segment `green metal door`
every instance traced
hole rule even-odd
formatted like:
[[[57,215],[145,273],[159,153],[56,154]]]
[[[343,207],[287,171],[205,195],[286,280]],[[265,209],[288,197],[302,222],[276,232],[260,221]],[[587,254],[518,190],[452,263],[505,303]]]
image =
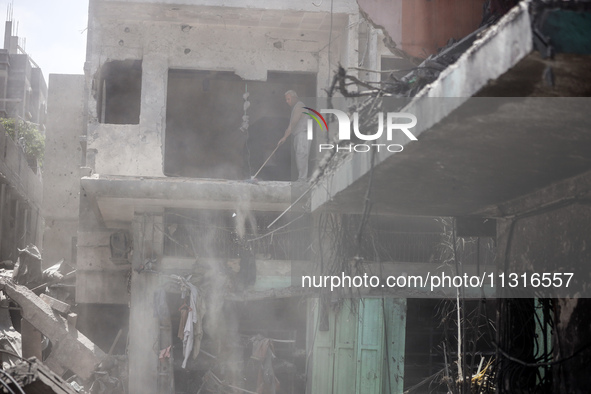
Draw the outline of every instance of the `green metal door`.
[[[312,325],[308,339],[313,345],[313,351],[311,365],[307,365],[307,375],[312,378],[311,393],[333,393],[333,368],[334,356],[333,352],[334,334],[334,320],[329,318],[329,322],[330,326],[328,331],[320,331],[318,321],[320,303],[318,299],[312,299],[309,304],[310,312],[309,321]]]
[[[407,299],[387,298],[383,300],[385,309],[386,333],[384,340],[386,344],[384,348],[384,375],[383,394],[390,394],[403,393],[404,385],[404,364],[407,305]]]
[[[384,328],[382,299],[361,299],[359,302],[359,324],[357,348],[357,394],[381,393],[382,389],[383,350]]]
[[[334,389],[333,393],[344,394],[356,394],[356,378],[355,373],[357,360],[356,355],[356,338],[357,334],[358,320],[356,311],[351,309],[351,303],[348,299],[344,303],[338,313],[334,316],[335,320],[334,365]]]
[[[406,315],[406,299],[373,299],[367,298],[356,301],[357,308],[352,308],[351,301],[347,299],[337,311],[329,310],[329,331],[318,331],[318,300],[312,300],[309,305],[309,323],[314,325],[309,330],[308,339],[313,345],[312,363],[307,372],[311,380],[311,394],[361,394],[402,393],[403,386]]]

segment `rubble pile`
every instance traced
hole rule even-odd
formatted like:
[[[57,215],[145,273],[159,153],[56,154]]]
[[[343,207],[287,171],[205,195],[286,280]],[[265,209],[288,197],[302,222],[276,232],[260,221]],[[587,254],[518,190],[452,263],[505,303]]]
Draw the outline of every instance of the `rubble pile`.
[[[4,262],[4,267],[14,267],[14,269],[0,269],[0,289],[2,293],[0,316],[0,339],[4,377],[1,381],[6,392],[49,393],[124,393],[120,377],[126,374],[125,357],[118,359],[106,354],[97,346],[76,329],[77,314],[72,311],[75,270],[62,261],[43,271],[41,254],[36,246],[29,245],[23,249],[19,249],[19,257],[14,265]],[[61,376],[70,376],[67,382]]]
[[[81,392],[79,385],[71,385],[38,360],[32,357],[31,359],[19,361],[16,365],[3,372],[3,380],[6,384],[3,392],[16,393],[20,393],[24,391],[25,393],[46,394],[73,394]]]

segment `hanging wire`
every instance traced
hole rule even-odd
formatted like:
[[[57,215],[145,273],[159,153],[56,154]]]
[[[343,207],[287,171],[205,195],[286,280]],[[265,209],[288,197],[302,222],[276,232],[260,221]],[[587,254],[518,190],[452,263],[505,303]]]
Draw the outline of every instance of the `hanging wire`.
[[[0,383],[8,392],[8,393],[12,394],[16,394],[8,385],[3,379],[0,379]],[[17,385],[17,387],[18,387],[20,388],[21,387]]]
[[[7,372],[2,369],[0,369],[0,373],[1,372],[8,377],[8,378],[18,389],[21,393],[21,394],[25,394],[24,390],[21,387],[13,377]],[[0,380],[1,382],[1,378]]]

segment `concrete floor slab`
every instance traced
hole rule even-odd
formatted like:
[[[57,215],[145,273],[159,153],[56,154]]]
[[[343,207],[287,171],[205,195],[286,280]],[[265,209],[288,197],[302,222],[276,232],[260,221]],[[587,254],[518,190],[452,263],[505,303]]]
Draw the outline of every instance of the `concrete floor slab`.
[[[81,181],[82,192],[88,197],[95,197],[104,222],[117,221],[131,221],[134,210],[145,210],[151,208],[180,208],[229,210],[241,208],[246,208],[256,211],[284,211],[292,202],[292,185],[288,182],[279,182],[263,181],[256,183],[248,181],[238,181],[211,179],[124,177],[94,175],[93,177],[84,177]]]
[[[401,111],[415,114],[419,120],[413,131],[419,141],[403,140],[404,151],[400,153],[379,152],[376,156],[372,171],[371,153],[353,153],[332,172],[324,176],[312,192],[312,210],[363,212],[368,185],[371,180],[373,213],[384,214],[438,216],[468,216],[483,211],[485,207],[507,201],[545,187],[555,182],[581,174],[591,169],[591,137],[588,132],[591,122],[588,112],[591,102],[589,98],[544,98],[538,97],[581,95],[581,82],[556,83],[555,88],[544,88],[544,69],[550,64],[565,78],[574,75],[585,75],[584,62],[558,56],[556,62],[541,60],[533,50],[528,2],[522,2],[494,26],[487,30],[459,60],[443,72],[438,80],[424,89]],[[473,98],[480,95],[505,96],[522,95],[522,98]]]

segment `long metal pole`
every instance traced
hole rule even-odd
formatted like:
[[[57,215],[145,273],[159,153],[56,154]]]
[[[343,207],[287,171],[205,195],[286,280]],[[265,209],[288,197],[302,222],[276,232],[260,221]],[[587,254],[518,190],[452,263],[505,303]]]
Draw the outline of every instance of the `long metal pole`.
[[[278,149],[280,145],[277,145],[273,151],[270,155],[262,165],[259,169],[252,177],[252,178],[256,178],[256,177],[267,163],[277,150]]]

